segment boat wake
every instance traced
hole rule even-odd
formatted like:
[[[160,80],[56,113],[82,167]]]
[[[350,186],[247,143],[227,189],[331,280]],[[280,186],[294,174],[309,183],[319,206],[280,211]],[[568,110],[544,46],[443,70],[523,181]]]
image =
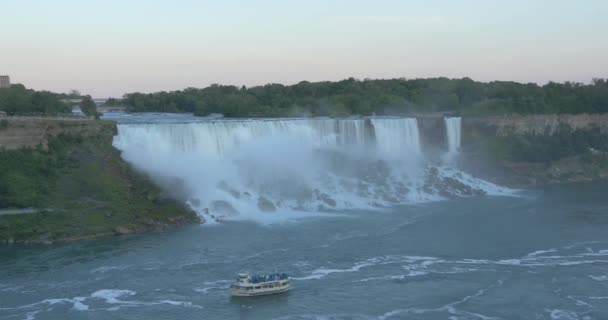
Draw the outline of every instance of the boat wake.
[[[5,313],[14,315],[25,314],[26,319],[36,319],[38,314],[50,312],[58,308],[65,308],[74,311],[84,312],[89,311],[116,311],[124,307],[132,307],[168,305],[169,306],[191,308],[202,309],[203,307],[188,301],[180,301],[164,299],[165,300],[144,301],[131,299],[137,296],[137,292],[131,290],[119,289],[102,289],[92,293],[88,296],[81,296],[70,298],[51,298],[30,304],[13,307],[0,307],[0,311]]]
[[[325,266],[308,271],[302,270],[304,274],[291,278],[295,280],[314,280],[321,279],[332,274],[359,272],[366,268],[376,268],[382,266],[389,266],[385,271],[386,275],[378,277],[362,278],[354,282],[385,281],[403,280],[407,278],[424,276],[430,274],[450,274],[476,272],[497,272],[501,269],[518,268],[526,268],[532,273],[544,268],[571,267],[582,265],[608,265],[608,250],[597,248],[600,244],[581,243],[561,248],[554,248],[532,252],[521,257],[495,260],[485,259],[462,259],[454,260],[435,257],[400,255],[379,256],[356,262],[349,267],[329,267]],[[608,276],[602,275],[589,275],[590,279],[600,282],[608,280]],[[303,267],[295,264],[293,268],[302,269],[310,268],[309,264]],[[391,275],[390,270],[399,272]]]

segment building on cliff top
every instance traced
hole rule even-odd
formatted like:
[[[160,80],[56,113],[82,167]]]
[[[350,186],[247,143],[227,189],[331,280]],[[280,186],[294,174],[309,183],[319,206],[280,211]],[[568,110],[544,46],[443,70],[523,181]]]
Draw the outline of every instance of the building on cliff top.
[[[0,75],[0,88],[9,88],[10,86],[10,77],[7,75]]]

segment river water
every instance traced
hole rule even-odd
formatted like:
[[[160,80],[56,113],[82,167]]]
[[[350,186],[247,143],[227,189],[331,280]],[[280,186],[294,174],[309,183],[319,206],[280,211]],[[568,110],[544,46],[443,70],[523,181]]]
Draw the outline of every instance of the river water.
[[[152,114],[140,115],[117,114],[112,117],[120,123],[114,143],[125,159],[191,206],[208,222],[171,231],[108,238],[46,246],[0,246],[0,319],[608,319],[608,184],[567,185],[535,190],[512,190],[478,179],[457,169],[461,119],[446,119],[446,154],[438,160],[425,155],[415,118],[217,120],[181,115]],[[238,272],[262,273],[285,272],[292,277],[292,290],[285,295],[232,299],[227,290]]]
[[[501,197],[486,196],[395,207],[376,211],[347,211],[269,224],[241,221],[188,227],[168,232],[116,237],[49,246],[7,246],[0,249],[0,318],[8,319],[604,319],[608,317],[608,200],[605,196],[606,184],[562,186],[540,191],[521,191],[517,196]],[[231,280],[240,271],[276,271],[291,274],[293,288],[288,294],[246,299],[230,299],[227,290]]]

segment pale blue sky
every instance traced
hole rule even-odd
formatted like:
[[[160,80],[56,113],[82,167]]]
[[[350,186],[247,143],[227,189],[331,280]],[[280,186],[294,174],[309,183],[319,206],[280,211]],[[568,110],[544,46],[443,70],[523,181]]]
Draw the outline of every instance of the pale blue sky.
[[[588,82],[594,77],[608,77],[608,0],[527,0],[494,1],[490,0],[372,1],[310,0],[306,1],[266,0],[255,1],[59,0],[0,0],[0,74],[10,74],[13,82],[23,83],[28,87],[64,92],[74,88],[97,97],[120,96],[126,92],[147,92],[205,86],[215,83],[253,86],[273,82],[290,84],[302,81],[336,80],[351,77],[362,78],[421,77],[470,77],[477,80],[509,80],[544,83],[550,80]]]

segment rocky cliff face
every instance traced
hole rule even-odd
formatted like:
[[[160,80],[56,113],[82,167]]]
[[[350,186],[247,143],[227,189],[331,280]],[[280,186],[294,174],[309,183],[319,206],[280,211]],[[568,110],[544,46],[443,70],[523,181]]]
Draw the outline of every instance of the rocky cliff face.
[[[512,115],[501,117],[467,117],[463,118],[463,131],[480,131],[486,134],[490,134],[499,136],[522,135],[530,134],[543,135],[553,135],[559,132],[562,128],[567,127],[573,130],[587,130],[597,128],[604,134],[608,134],[608,114],[578,114],[574,115],[568,114],[550,114],[546,115],[528,115],[524,116],[518,115]]]
[[[4,148],[8,150],[17,149],[24,147],[35,147],[39,145],[46,149],[49,138],[61,134],[76,134],[82,136],[88,136],[95,135],[102,131],[106,131],[114,136],[116,129],[114,122],[102,121],[78,120],[65,120],[35,119],[24,117],[6,118],[0,118],[0,149]]]
[[[586,182],[608,178],[608,114],[593,114],[563,115],[552,114],[548,115],[539,115],[474,118],[463,118],[463,150],[460,163],[466,170],[490,180],[503,184],[519,186],[574,182]]]

